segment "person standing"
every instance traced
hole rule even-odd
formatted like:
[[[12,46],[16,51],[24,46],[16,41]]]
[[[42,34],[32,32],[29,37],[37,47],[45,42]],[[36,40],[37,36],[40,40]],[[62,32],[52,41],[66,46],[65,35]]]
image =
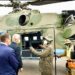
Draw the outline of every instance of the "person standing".
[[[75,51],[74,50],[74,46],[71,40],[67,39],[65,41],[66,49],[66,53],[67,59],[71,59],[71,52]]]
[[[47,40],[43,40],[43,46],[42,44],[40,45],[43,49],[43,51],[42,52],[38,51],[31,46],[30,47],[31,52],[34,53],[34,54],[39,56],[40,58],[39,64],[41,75],[53,75],[53,50],[51,44],[52,40],[49,40],[48,38],[44,38]]]
[[[20,35],[18,34],[14,34],[12,37],[12,42],[9,46],[14,49],[16,57],[17,61],[18,59],[19,65],[19,66],[16,72],[17,75],[18,75],[19,70],[22,71],[23,69],[23,65],[20,52],[21,52],[21,50],[19,46],[18,45],[20,42]]]
[[[16,59],[15,54],[13,49],[8,46],[10,43],[10,38],[9,34],[5,33],[6,34],[1,35],[0,40],[0,75],[16,75],[16,71],[18,67],[18,63],[19,64],[17,60]]]

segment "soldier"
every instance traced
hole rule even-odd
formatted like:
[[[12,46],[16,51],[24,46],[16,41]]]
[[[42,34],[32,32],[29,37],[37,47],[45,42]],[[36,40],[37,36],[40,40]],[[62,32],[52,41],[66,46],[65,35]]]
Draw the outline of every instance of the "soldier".
[[[64,45],[65,43],[66,49],[64,54],[59,56],[59,57],[63,57],[66,56],[68,60],[71,59],[71,52],[75,51],[74,50],[74,46],[71,40],[67,39],[66,38]]]
[[[31,52],[39,56],[40,58],[39,64],[41,73],[41,75],[54,75],[52,74],[53,64],[53,50],[51,44],[52,40],[50,40],[47,38],[46,37],[43,41],[43,45],[39,45],[44,49],[42,52],[39,52],[36,50],[31,46],[30,48]]]
[[[68,59],[71,59],[71,52],[74,51],[74,46],[71,40],[67,39],[66,38],[65,43],[67,51],[66,49],[66,55]]]
[[[65,63],[68,75],[71,75],[71,70],[69,66],[69,63],[72,63],[73,59],[71,59],[72,54],[70,53],[74,53],[74,46],[72,41],[68,39],[66,39],[64,45],[65,43],[66,49],[64,54],[59,56],[59,57],[63,57],[66,56],[67,58],[66,65]],[[73,61],[73,63],[74,63],[74,62]]]

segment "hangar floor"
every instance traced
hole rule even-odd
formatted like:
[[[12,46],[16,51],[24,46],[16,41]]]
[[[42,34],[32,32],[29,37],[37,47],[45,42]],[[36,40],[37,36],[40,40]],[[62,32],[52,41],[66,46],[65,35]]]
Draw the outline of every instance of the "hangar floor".
[[[39,71],[39,63],[38,65],[39,61],[40,60],[33,60],[35,59],[31,60],[26,60],[28,59],[24,60],[23,61],[24,68],[23,72],[19,72],[19,75],[41,75]],[[57,58],[57,75],[66,75],[66,67],[65,69],[66,58],[65,57],[63,58]],[[54,67],[53,69],[53,74],[54,72]],[[55,75],[54,73],[53,75]]]

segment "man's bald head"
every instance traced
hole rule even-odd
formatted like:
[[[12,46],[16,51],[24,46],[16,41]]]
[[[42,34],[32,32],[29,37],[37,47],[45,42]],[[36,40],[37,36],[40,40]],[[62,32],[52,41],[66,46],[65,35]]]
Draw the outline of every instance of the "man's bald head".
[[[18,34],[14,34],[12,37],[12,41],[16,43],[20,43],[20,35]]]

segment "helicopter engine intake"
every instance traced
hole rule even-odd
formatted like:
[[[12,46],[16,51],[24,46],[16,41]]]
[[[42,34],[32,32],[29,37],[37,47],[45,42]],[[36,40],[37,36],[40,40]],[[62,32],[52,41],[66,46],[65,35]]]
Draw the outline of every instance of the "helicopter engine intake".
[[[19,18],[19,23],[21,26],[25,26],[28,22],[29,21],[29,17],[26,15],[21,15]]]

